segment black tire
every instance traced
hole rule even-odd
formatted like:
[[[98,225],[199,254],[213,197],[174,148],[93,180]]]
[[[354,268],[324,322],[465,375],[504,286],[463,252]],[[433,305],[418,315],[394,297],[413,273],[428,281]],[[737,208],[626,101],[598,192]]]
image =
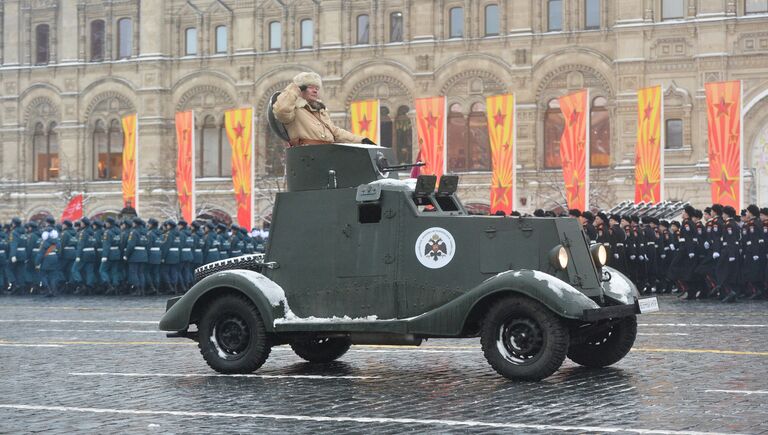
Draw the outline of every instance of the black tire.
[[[625,357],[632,347],[635,341],[637,333],[637,321],[635,316],[623,318],[600,333],[588,338],[584,344],[573,345],[569,348],[567,356],[574,362],[583,366],[590,367],[603,367],[610,366]]]
[[[214,300],[205,313],[199,325],[199,347],[202,355],[209,366],[217,372],[225,374],[242,374],[251,373],[264,364],[270,354],[271,348],[266,332],[264,323],[257,309],[245,296],[227,295]]]
[[[307,361],[313,363],[326,363],[334,361],[342,356],[349,350],[351,343],[350,338],[341,338],[336,337],[332,338],[315,338],[307,340],[295,341],[289,345],[298,356]]]
[[[515,296],[500,300],[489,310],[484,321],[481,336],[481,344],[485,357],[495,371],[508,379],[537,381],[545,378],[557,371],[564,361],[569,342],[568,330],[560,319],[547,308],[538,302],[524,297]]]

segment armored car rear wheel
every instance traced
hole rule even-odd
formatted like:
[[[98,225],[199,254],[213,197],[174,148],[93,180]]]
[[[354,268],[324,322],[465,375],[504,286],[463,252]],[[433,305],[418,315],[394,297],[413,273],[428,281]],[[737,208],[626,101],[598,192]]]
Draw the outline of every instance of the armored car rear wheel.
[[[214,300],[204,315],[199,325],[199,347],[202,355],[210,367],[219,373],[230,374],[238,374],[251,373],[260,367],[267,359],[271,350],[264,323],[256,307],[245,297],[233,295],[228,295]]]
[[[635,341],[637,333],[637,321],[635,316],[623,318],[602,330],[597,334],[591,336],[582,344],[574,344],[569,348],[567,356],[573,361],[583,366],[590,367],[605,367],[613,364],[622,359],[631,349]]]
[[[540,380],[551,375],[562,365],[568,349],[569,337],[567,329],[561,320],[539,302],[523,297],[510,297],[501,300],[490,309],[484,321],[481,336],[482,349],[489,364],[502,376],[515,380]]]
[[[329,338],[315,338],[296,341],[290,344],[291,347],[296,354],[303,359],[309,362],[316,363],[324,363],[331,362],[341,357],[349,350],[351,343],[350,338],[337,338],[339,337]]]

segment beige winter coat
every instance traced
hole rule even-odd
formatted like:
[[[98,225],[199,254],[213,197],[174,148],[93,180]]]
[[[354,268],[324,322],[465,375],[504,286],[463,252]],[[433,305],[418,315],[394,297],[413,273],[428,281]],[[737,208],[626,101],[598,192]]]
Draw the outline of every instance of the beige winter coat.
[[[273,112],[278,121],[284,124],[292,142],[299,139],[334,142],[339,143],[361,143],[364,137],[356,135],[334,125],[325,107],[319,110],[313,109],[305,99],[301,97],[301,92],[298,86],[291,83],[280,93],[273,106]]]

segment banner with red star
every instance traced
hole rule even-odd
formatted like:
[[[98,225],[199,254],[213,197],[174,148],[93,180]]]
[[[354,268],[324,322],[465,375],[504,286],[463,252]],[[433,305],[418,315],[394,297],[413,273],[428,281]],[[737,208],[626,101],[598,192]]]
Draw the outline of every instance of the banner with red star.
[[[661,85],[638,90],[638,123],[635,164],[635,203],[643,202],[656,204],[662,201],[663,165],[662,140],[662,124],[663,114],[662,91]]]
[[[254,146],[252,128],[253,108],[229,110],[225,112],[225,127],[232,150],[232,177],[237,209],[237,215],[238,225],[249,229],[253,228],[252,197],[252,181],[254,170],[253,150]]]
[[[436,175],[439,181],[445,170],[446,117],[446,97],[431,97],[429,98],[418,98],[415,102],[417,131],[420,157],[425,164],[419,172],[423,175]]]
[[[740,81],[705,83],[707,107],[708,132],[709,148],[709,179],[711,186],[712,202],[732,206],[737,210],[742,209],[741,196],[743,180],[741,176],[742,136],[742,89]]]
[[[491,206],[491,214],[501,211],[508,215],[513,211],[514,201],[515,159],[515,97],[511,94],[486,97],[488,127],[492,161]]]
[[[365,100],[352,102],[350,107],[352,132],[357,135],[366,137],[378,144],[380,140],[379,133],[379,123],[380,117],[379,106],[379,100]]]
[[[564,129],[561,138],[560,153],[565,184],[567,204],[569,208],[583,210],[587,209],[589,202],[589,138],[587,126],[589,126],[589,90],[583,90],[578,92],[559,98],[560,105],[565,121]]]
[[[139,209],[138,186],[138,125],[137,114],[132,114],[122,118],[122,124],[124,140],[122,158],[122,181],[123,207],[133,207],[138,214]]]
[[[179,112],[175,115],[177,146],[177,159],[176,178],[177,194],[182,215],[187,222],[192,222],[195,216],[195,187],[194,183],[195,177],[194,157],[195,149],[194,145],[195,141],[194,116],[192,111]]]

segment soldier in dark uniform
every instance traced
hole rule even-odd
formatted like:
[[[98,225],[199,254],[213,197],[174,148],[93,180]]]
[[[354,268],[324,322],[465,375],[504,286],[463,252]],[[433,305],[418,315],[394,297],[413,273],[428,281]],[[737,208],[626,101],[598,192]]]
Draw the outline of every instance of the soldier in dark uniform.
[[[194,240],[188,226],[187,222],[182,219],[177,223],[177,231],[180,241],[179,284],[184,293],[190,288],[194,278],[194,268],[193,263],[194,259],[194,255],[193,251],[194,247]]]
[[[67,292],[71,291],[72,279],[72,266],[76,258],[77,238],[77,232],[73,227],[73,223],[68,220],[62,221],[62,231],[60,236],[61,250],[62,248],[61,254],[59,257],[59,263],[62,280],[64,287],[63,291]]]
[[[671,263],[670,246],[672,242],[672,238],[670,230],[670,223],[665,220],[660,220],[658,227],[658,240],[657,251],[658,255],[657,264],[659,285],[658,289],[660,293],[670,293],[672,290],[673,284],[667,277],[670,261]]]
[[[118,267],[121,272],[121,281],[118,287],[118,294],[122,292],[130,293],[130,286],[131,288],[130,280],[128,276],[129,270],[129,265],[127,260],[124,260],[129,237],[134,225],[132,218],[124,218],[120,223],[120,251],[123,257],[123,261],[120,262]]]
[[[8,259],[8,255],[10,250],[10,246],[8,242],[8,232],[11,227],[7,225],[0,225],[0,296],[5,294],[9,283],[7,279]]]
[[[35,262],[36,266],[40,272],[41,287],[47,297],[53,297],[58,295],[58,284],[60,280],[60,276],[59,255],[61,251],[61,242],[58,231],[54,227],[55,221],[51,216],[45,220],[48,225],[41,234],[40,244]]]
[[[10,267],[8,273],[8,279],[10,283],[10,289],[12,293],[23,293],[26,289],[26,276],[24,270],[28,254],[27,251],[27,236],[21,221],[18,217],[13,217],[11,223],[11,230],[9,236],[10,256]]]
[[[98,239],[101,246],[100,255],[100,263],[98,269],[101,283],[104,288],[104,294],[109,295],[117,293],[117,287],[120,281],[120,277],[119,262],[123,260],[120,248],[121,239],[119,230],[116,226],[116,222],[114,218],[108,217],[105,222],[105,227],[101,233],[100,239]]]
[[[767,266],[764,268],[763,287],[766,290],[763,295],[764,297],[768,297],[768,208],[760,208],[760,217],[762,224],[762,235],[760,239],[761,251],[763,257],[766,262]]]
[[[162,263],[161,272],[163,280],[171,291],[175,294],[181,293],[181,287],[179,283],[180,248],[181,242],[180,237],[176,229],[176,223],[171,220],[166,220],[163,225],[164,229],[163,240],[161,247],[162,259]]]
[[[25,278],[26,282],[30,285],[30,292],[41,291],[41,278],[40,273],[36,266],[35,261],[37,260],[40,249],[41,232],[39,231],[37,223],[33,221],[26,223],[27,235],[27,251],[32,256],[28,256],[25,268],[26,277]]]
[[[722,238],[721,250],[716,269],[716,275],[718,286],[724,296],[722,302],[734,302],[738,296],[739,273],[740,271],[739,263],[740,229],[737,220],[737,213],[733,207],[727,206],[722,210],[726,216]]]
[[[128,268],[129,282],[134,291],[132,294],[138,296],[144,296],[146,281],[144,276],[145,266],[148,260],[148,239],[144,227],[145,223],[141,218],[135,217],[133,220],[133,227],[129,233],[128,240],[124,255],[124,260],[128,262]]]
[[[219,238],[220,245],[219,248],[220,255],[222,260],[229,258],[230,254],[231,247],[230,236],[227,232],[227,227],[223,224],[217,224],[217,231]]]
[[[587,210],[582,213],[581,219],[583,223],[583,229],[587,236],[589,241],[592,242],[597,240],[597,231],[594,225],[595,217],[592,212]]]
[[[203,238],[204,243],[203,246],[203,254],[204,264],[208,264],[220,260],[219,246],[220,246],[218,235],[215,230],[216,226],[209,221],[205,226]]]
[[[683,219],[676,245],[677,250],[670,266],[668,277],[675,282],[681,293],[680,298],[687,299],[695,296],[695,292],[691,289],[690,285],[693,278],[693,274],[696,264],[696,245],[694,241],[695,230],[693,221],[691,217],[695,214],[695,209],[688,204],[683,211]]]
[[[162,233],[158,227],[159,223],[155,218],[148,219],[148,228],[147,235],[149,247],[149,251],[147,271],[146,277],[149,290],[155,294],[159,294],[161,287],[161,271],[162,256],[161,247],[163,239]]]
[[[759,208],[754,204],[747,206],[747,221],[742,228],[741,248],[742,254],[741,274],[745,291],[745,297],[751,300],[760,297],[764,291],[763,284],[764,271],[766,267],[765,259],[761,252],[760,241],[763,233],[762,222],[759,218],[760,213]]]
[[[191,225],[192,227],[193,249],[193,267],[191,279],[191,284],[194,284],[194,270],[203,265],[203,250],[204,246],[203,233],[201,222],[197,221],[193,221]]]
[[[620,224],[622,217],[616,214],[610,215],[608,232],[609,242],[611,246],[611,256],[609,260],[609,265],[626,275],[626,254],[625,243],[626,235]]]
[[[235,258],[241,256],[243,253],[244,244],[242,241],[242,237],[240,231],[240,226],[233,224],[231,227],[231,234],[229,238],[229,248],[230,246],[229,254],[229,258]]]

